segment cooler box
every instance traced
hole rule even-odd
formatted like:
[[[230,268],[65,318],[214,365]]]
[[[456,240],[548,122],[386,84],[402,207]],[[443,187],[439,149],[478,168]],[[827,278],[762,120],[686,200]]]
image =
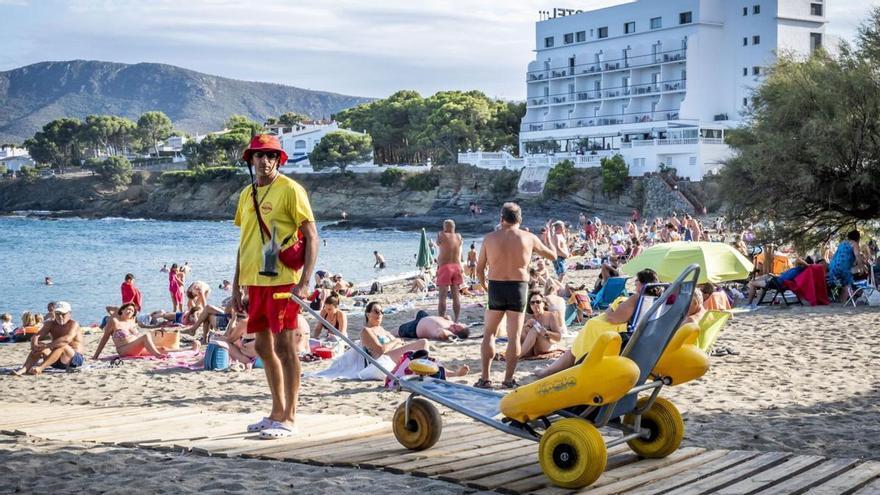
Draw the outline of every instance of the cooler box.
[[[215,341],[208,344],[205,351],[204,370],[226,370],[229,366],[229,359],[228,346],[227,342]]]

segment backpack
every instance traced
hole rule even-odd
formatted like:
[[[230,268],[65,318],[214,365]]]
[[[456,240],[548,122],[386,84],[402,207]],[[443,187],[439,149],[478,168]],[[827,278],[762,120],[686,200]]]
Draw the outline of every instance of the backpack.
[[[205,352],[204,370],[226,370],[229,366],[229,360],[228,345],[226,342],[216,341],[208,343]]]
[[[376,281],[372,283],[369,294],[373,295],[375,294],[379,294],[383,293],[383,288],[381,283],[377,281]]]

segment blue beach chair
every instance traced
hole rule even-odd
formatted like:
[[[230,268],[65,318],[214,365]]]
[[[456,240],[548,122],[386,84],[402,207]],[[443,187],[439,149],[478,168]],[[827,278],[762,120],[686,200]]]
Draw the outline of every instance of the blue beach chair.
[[[595,294],[590,294],[591,305],[594,310],[603,310],[609,307],[611,303],[619,297],[627,295],[625,288],[628,277],[611,277],[606,282]]]

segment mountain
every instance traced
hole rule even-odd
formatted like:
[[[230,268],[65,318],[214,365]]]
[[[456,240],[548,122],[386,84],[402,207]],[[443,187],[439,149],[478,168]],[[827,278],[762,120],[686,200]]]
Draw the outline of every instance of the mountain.
[[[135,120],[144,112],[158,110],[169,116],[177,128],[193,134],[221,129],[228,116],[239,113],[261,122],[267,117],[291,111],[306,114],[314,118],[328,117],[335,112],[372,100],[367,98],[310,90],[277,84],[243,81],[205,74],[170,65],[150,63],[128,64],[97,61],[42,62],[0,73],[0,143],[24,141],[51,120],[63,117],[83,118],[90,114],[114,114]]]

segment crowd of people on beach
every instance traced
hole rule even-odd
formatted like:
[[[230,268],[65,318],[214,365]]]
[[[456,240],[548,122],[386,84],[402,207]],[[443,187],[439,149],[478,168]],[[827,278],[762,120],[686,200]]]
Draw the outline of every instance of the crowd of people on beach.
[[[386,308],[370,296],[383,290],[377,282],[368,290],[358,290],[340,274],[314,269],[319,241],[306,194],[300,185],[276,171],[286,158],[274,136],[257,136],[243,156],[257,176],[241,193],[234,223],[243,231],[233,278],[217,285],[229,294],[219,306],[210,304],[211,285],[201,280],[186,284],[191,268],[188,262],[163,266],[160,272],[167,273],[171,308],[146,311],[133,273],[124,275],[118,304],[107,305],[107,315],[99,326],[101,337],[89,359],[98,361],[111,341],[117,357],[150,357],[162,359],[183,344],[196,352],[206,345],[221,345],[236,368],[264,367],[273,401],[270,414],[247,428],[266,439],[292,435],[302,362],[328,357],[317,349],[345,352],[341,340],[351,339],[374,359],[384,358],[395,365],[417,353],[430,353],[434,342],[454,343],[470,337],[472,325],[462,321],[462,298],[470,297],[484,304],[479,377],[473,385],[480,388],[496,387],[491,373],[494,360],[505,362],[500,388],[510,389],[519,386],[514,374],[521,359],[546,359],[549,364],[535,372],[539,378],[564,370],[585,357],[602,331],[626,332],[638,318],[642,298],[656,296],[658,276],[651,268],[636,273],[633,294],[627,293],[621,267],[653,246],[667,242],[725,242],[755,264],[755,273],[746,281],[719,286],[704,284],[693,295],[684,324],[699,325],[707,310],[728,310],[737,303],[750,304],[760,289],[795,279],[811,265],[821,265],[840,303],[851,301],[860,278],[872,280],[879,268],[876,241],[863,243],[859,231],[852,231],[835,247],[824,245],[809,254],[783,250],[778,268],[776,252],[760,252],[752,225],[729,224],[721,215],[707,223],[692,215],[673,212],[664,218],[642,218],[638,210],[624,223],[610,223],[582,212],[576,220],[548,219],[536,233],[523,226],[523,211],[515,202],[502,205],[497,227],[467,249],[453,219],[445,220],[433,240],[435,265],[411,280],[412,292],[436,291],[436,309],[411,307],[412,319],[392,329],[383,327]],[[30,341],[31,351],[13,375],[40,374],[49,367],[67,370],[83,367],[87,360],[83,330],[72,316],[73,309],[67,301],[50,302],[46,314],[25,313],[16,329],[9,314],[1,315],[0,340]],[[595,270],[598,276],[594,286],[571,283],[570,270]],[[307,319],[298,305],[290,303],[290,294],[302,298],[318,318]],[[374,268],[384,269],[386,258],[374,250]],[[446,376],[465,376],[472,370],[463,365]],[[505,352],[495,351],[500,339],[507,339]],[[274,238],[299,239],[277,245]],[[362,309],[364,321],[349,317]]]

